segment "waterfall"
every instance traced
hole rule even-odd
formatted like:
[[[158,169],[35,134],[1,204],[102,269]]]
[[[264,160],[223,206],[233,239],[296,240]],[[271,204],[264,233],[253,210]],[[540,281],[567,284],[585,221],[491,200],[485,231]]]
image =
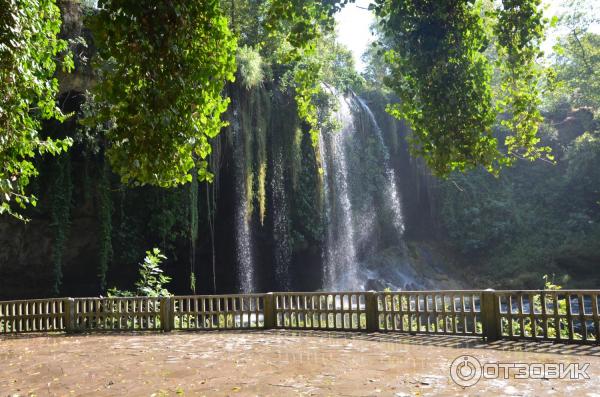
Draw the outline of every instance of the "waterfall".
[[[397,188],[395,170],[391,167],[389,150],[383,138],[382,131],[372,111],[362,98],[355,96],[361,108],[368,116],[372,125],[379,142],[382,147],[384,156],[383,161],[383,166],[386,180],[385,189],[385,198],[386,204],[393,214],[393,224],[400,238],[404,234],[405,226],[402,211],[400,196]]]
[[[332,92],[340,105],[335,116],[341,127],[340,131],[321,134],[319,144],[321,163],[323,171],[324,205],[325,223],[327,230],[323,259],[324,265],[324,287],[328,290],[360,290],[364,288],[370,272],[365,265],[382,245],[386,239],[382,239],[382,225],[388,225],[389,231],[395,231],[395,238],[387,240],[394,241],[401,251],[406,252],[403,236],[405,227],[400,196],[397,185],[396,174],[391,164],[389,150],[384,140],[382,131],[373,113],[365,101],[355,95],[345,96]],[[409,265],[399,258],[398,268],[401,274],[400,278],[406,282],[412,281],[411,271],[404,269]],[[380,203],[385,212],[378,212]]]
[[[354,222],[348,183],[348,169],[346,157],[346,140],[352,135],[354,130],[353,115],[349,104],[344,96],[338,96],[339,106],[336,116],[341,125],[341,131],[329,133],[324,137],[320,133],[319,145],[324,182],[325,206],[325,216],[327,228],[327,238],[324,259],[325,274],[324,287],[328,290],[352,290],[360,288],[358,281],[358,263],[356,255]]]
[[[275,245],[274,249],[275,269],[276,280],[280,289],[286,291],[290,289],[290,280],[289,269],[292,253],[291,243],[289,237],[289,215],[285,182],[283,152],[281,146],[273,158],[273,168],[271,186],[272,191],[273,213],[274,222],[273,229],[274,239]]]
[[[238,110],[234,108],[231,126],[234,150],[234,154],[233,159],[234,163],[235,185],[235,236],[239,289],[243,293],[247,293],[254,292],[255,288],[254,281],[254,261],[252,247],[252,239],[247,196],[246,187],[244,144],[243,133],[252,133],[249,131],[242,131],[240,127],[239,115]]]
[[[322,199],[324,235],[321,257],[323,269],[323,288],[333,291],[373,289],[372,279],[402,288],[408,285],[415,285],[416,275],[408,258],[406,245],[403,240],[404,222],[396,172],[393,168],[389,150],[385,142],[383,132],[374,114],[364,100],[353,94],[345,95],[330,91],[338,105],[333,117],[340,131],[325,131],[319,135],[319,157],[322,174]],[[253,123],[245,123],[241,109],[234,106],[230,126],[233,147],[235,252],[240,293],[254,292],[256,288],[255,238],[250,215],[252,210],[248,197],[248,154],[255,150],[246,134],[252,134]],[[269,160],[270,169],[268,186],[272,224],[272,270],[277,290],[289,290],[294,284],[291,269],[294,257],[294,243],[292,225],[294,210],[291,206],[286,174],[285,140],[272,139]]]

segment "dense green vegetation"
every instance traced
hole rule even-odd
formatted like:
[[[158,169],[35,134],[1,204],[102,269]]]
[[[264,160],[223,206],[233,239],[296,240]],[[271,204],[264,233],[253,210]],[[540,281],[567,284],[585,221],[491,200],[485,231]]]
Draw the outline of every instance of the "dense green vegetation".
[[[106,138],[109,143],[106,152],[113,170],[121,176],[124,182],[134,181],[167,187],[183,184],[193,180],[192,170],[196,171],[201,180],[209,178],[206,160],[211,151],[210,138],[214,138],[226,124],[220,119],[230,102],[220,94],[226,82],[234,79],[236,41],[229,28],[218,1],[191,2],[185,1],[167,2],[106,0],[99,3],[100,10],[91,20],[91,27],[98,52],[96,60],[99,72],[99,83],[95,88],[97,107],[91,123],[107,123]]]
[[[441,186],[440,215],[453,245],[459,249],[477,269],[484,271],[479,283],[516,287],[539,287],[539,274],[554,273],[569,285],[596,287],[598,280],[597,264],[600,257],[600,137],[598,74],[600,67],[600,36],[587,30],[584,21],[579,20],[579,24],[558,40],[555,53],[548,58],[556,72],[556,89],[554,93],[543,98],[542,110],[545,120],[539,134],[543,144],[551,147],[556,163],[520,161],[495,178],[480,170],[464,174],[455,173]],[[569,24],[575,23],[571,17]]]
[[[56,68],[56,59],[67,47],[67,42],[57,38],[61,25],[60,11],[53,0],[30,1],[14,0],[1,0],[0,5],[0,152],[0,214],[7,213],[20,217],[18,207],[24,208],[28,204],[36,205],[36,198],[25,191],[30,179],[38,175],[33,160],[34,156],[46,153],[58,154],[66,150],[71,144],[71,138],[61,139],[44,138],[40,136],[41,120],[57,119],[64,120],[64,116],[56,104],[56,96],[58,92],[58,82],[54,75]],[[71,56],[63,56],[62,65],[67,71],[73,68],[73,62]]]
[[[212,1],[190,4],[184,1],[151,3],[105,0],[99,2],[100,10],[89,19],[97,50],[98,83],[95,88],[96,107],[87,122],[91,124],[103,123],[106,152],[113,169],[123,180],[168,187],[190,182],[194,169],[202,180],[210,178],[206,159],[212,149],[209,139],[215,137],[225,124],[220,118],[229,103],[222,93],[225,82],[234,78],[237,32],[243,40],[260,47],[268,41],[276,45],[272,54],[279,62],[296,64],[293,75],[299,116],[309,124],[314,146],[317,142],[319,119],[314,97],[320,93],[323,66],[319,59],[319,42],[333,27],[333,14],[349,1],[343,0],[320,2],[309,0],[290,2],[282,0],[226,2]],[[479,3],[462,0],[440,5],[436,2],[394,2],[379,0],[373,5],[391,47],[385,57],[392,71],[389,84],[404,101],[390,108],[391,113],[407,119],[414,129],[414,151],[426,157],[434,172],[445,176],[453,169],[465,169],[481,163],[491,170],[502,158],[490,129],[496,113],[510,111],[511,117],[503,122],[514,130],[505,139],[509,155],[521,150],[527,159],[539,156],[535,134],[538,120],[536,86],[538,79],[534,63],[542,33],[542,21],[538,0],[505,1],[484,14]],[[64,48],[64,42],[56,40],[59,24],[55,3],[47,1],[48,12],[23,22],[29,27],[48,22],[37,29],[43,33],[42,45],[49,44],[38,53],[34,35],[25,35],[23,46],[30,50],[31,65],[43,74],[31,86],[43,97],[41,117],[53,117],[50,97],[56,92],[56,82],[43,92],[54,69],[53,55]],[[497,65],[503,75],[502,94],[493,112],[490,92],[491,66],[484,53],[494,37]],[[27,169],[7,169],[19,182],[17,188],[12,188],[11,174],[4,178],[4,212],[9,209],[6,203],[12,192],[22,192],[34,170],[30,163]],[[3,18],[6,26],[13,26],[23,4],[8,2]],[[241,34],[239,20],[264,21],[262,29],[249,29],[247,36]],[[7,80],[3,85],[19,92],[28,88],[27,82]],[[6,33],[1,40],[9,52],[14,39]],[[9,113],[21,117],[29,111],[22,106]],[[484,22],[494,21],[491,33],[484,30]],[[444,130],[435,130],[433,119],[446,126]],[[31,142],[31,137],[16,137],[17,142]],[[30,156],[31,148],[16,156]],[[455,113],[454,102],[464,110]],[[3,65],[3,70],[11,71],[11,65]],[[2,153],[12,152],[8,146]]]
[[[322,204],[323,180],[318,148],[319,134],[335,131],[333,93],[354,91],[378,99],[392,116],[406,121],[412,131],[406,136],[387,136],[393,156],[399,156],[403,140],[438,179],[417,179],[431,185],[432,217],[436,218],[438,238],[481,276],[472,283],[535,288],[544,272],[570,276],[579,285],[598,282],[593,267],[600,258],[600,78],[600,36],[589,29],[596,22],[577,0],[572,1],[570,14],[552,24],[563,29],[553,52],[543,57],[539,48],[551,23],[543,18],[539,0],[372,1],[380,40],[365,55],[369,65],[361,76],[355,69],[350,52],[335,42],[334,14],[353,0],[270,0],[150,1],[100,0],[98,9],[85,6],[85,38],[62,36],[60,12],[54,0],[0,0],[0,213],[20,218],[44,219],[52,248],[47,291],[60,295],[69,242],[74,239],[73,218],[85,218],[94,235],[93,288],[101,292],[117,283],[131,285],[131,269],[120,274],[121,264],[133,265],[149,246],[157,246],[174,262],[185,262],[186,289],[217,288],[218,265],[215,256],[223,226],[219,178],[233,178],[235,160],[242,160],[246,221],[256,227],[261,238],[274,228],[270,212],[274,162],[279,161],[291,206],[285,228],[291,237],[291,250],[318,259],[324,238]],[[365,138],[364,158],[352,152],[350,168],[364,179],[364,194],[379,190],[382,182],[371,172],[384,157],[373,136]],[[59,92],[59,82],[76,64],[91,69],[89,92]],[[150,251],[145,274],[153,275],[163,257]],[[199,274],[198,260],[211,261],[211,273]],[[238,143],[231,139],[234,126],[247,131]],[[367,208],[371,203],[361,199],[351,204]]]
[[[389,107],[389,112],[398,118],[407,120],[413,131],[410,138],[412,153],[424,157],[434,174],[446,176],[453,170],[465,171],[481,165],[491,172],[497,172],[500,167],[512,163],[517,156],[535,160],[548,152],[547,148],[538,147],[537,129],[541,118],[538,111],[539,89],[542,74],[535,62],[540,56],[539,46],[543,37],[543,21],[540,0],[522,1],[503,1],[497,8],[489,2],[475,1],[388,1],[380,0],[375,8],[382,37],[381,47],[389,68],[385,83],[400,97],[400,102]],[[508,128],[503,143],[499,144],[499,138],[492,128],[499,115],[503,116],[502,124]],[[500,84],[492,88],[493,78],[500,79]]]

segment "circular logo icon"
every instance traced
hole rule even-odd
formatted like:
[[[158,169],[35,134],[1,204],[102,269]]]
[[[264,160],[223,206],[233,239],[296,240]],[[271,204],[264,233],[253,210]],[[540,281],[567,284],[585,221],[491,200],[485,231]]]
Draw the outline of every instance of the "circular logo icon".
[[[474,357],[465,355],[456,358],[452,363],[450,373],[452,380],[458,385],[464,387],[469,387],[475,385],[480,379],[482,375],[482,367],[479,361]]]

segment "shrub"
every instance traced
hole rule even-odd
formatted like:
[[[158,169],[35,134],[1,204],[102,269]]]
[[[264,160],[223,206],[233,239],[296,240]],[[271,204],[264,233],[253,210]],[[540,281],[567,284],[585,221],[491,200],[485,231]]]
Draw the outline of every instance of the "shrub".
[[[171,281],[171,277],[165,276],[160,266],[163,260],[167,259],[157,247],[150,251],[146,251],[146,256],[140,266],[139,273],[141,278],[134,284],[137,288],[136,293],[140,296],[156,297],[167,296],[171,296],[171,293],[164,287]],[[114,288],[108,290],[108,297],[120,296],[121,297],[130,297],[134,295],[131,291],[125,291]]]

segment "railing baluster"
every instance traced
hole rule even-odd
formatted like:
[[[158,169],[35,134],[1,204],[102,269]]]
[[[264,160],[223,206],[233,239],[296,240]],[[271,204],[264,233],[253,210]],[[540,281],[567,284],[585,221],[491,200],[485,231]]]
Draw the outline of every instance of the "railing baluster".
[[[571,296],[569,292],[567,292],[565,296],[566,304],[566,315],[567,319],[568,335],[569,341],[573,341],[574,339],[573,321],[572,314],[571,300]]]
[[[530,314],[529,319],[530,317],[531,331],[531,338],[536,339],[537,335],[537,327],[535,315],[535,306],[534,297],[533,293],[528,295],[529,303],[529,308]]]
[[[548,339],[548,326],[547,309],[547,305],[546,296],[545,292],[542,291],[540,295],[541,305],[542,305],[541,309],[541,313],[543,332],[543,337],[544,339]]]
[[[578,298],[579,310],[580,320],[582,331],[582,340],[586,341],[588,340],[587,323],[585,313],[584,299],[584,295],[582,294],[577,294]]]
[[[467,319],[465,311],[465,303],[464,296],[462,293],[460,296],[460,301],[462,316],[462,334],[465,335],[466,335],[467,331]]]
[[[520,326],[520,336],[521,338],[525,338],[525,317],[523,305],[523,297],[522,293],[519,293],[517,302],[518,304],[519,328]]]
[[[591,294],[592,300],[592,314],[594,326],[595,336],[595,341],[597,344],[600,343],[600,320],[598,302],[598,294],[593,293]]]
[[[458,315],[456,309],[456,297],[455,293],[452,293],[451,298],[451,305],[452,313],[453,321],[452,319],[453,330],[453,334],[457,334],[459,333],[458,328],[458,320],[457,322]]]

